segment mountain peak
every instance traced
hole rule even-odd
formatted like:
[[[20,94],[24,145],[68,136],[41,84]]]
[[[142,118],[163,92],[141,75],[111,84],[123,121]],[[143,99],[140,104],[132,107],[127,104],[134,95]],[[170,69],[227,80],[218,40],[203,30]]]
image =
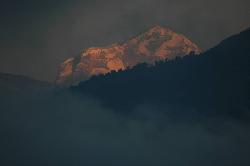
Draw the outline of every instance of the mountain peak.
[[[152,36],[152,35],[155,36],[161,36],[169,34],[169,35],[173,33],[174,32],[170,29],[169,28],[158,25],[157,25],[155,26],[154,26],[150,28],[140,35],[139,36],[143,35]],[[136,37],[138,37],[137,35]]]
[[[158,32],[163,30],[164,31],[170,31],[170,29],[166,27],[160,25],[156,25],[154,26],[150,28],[149,27],[149,31],[158,31]]]
[[[174,32],[168,28],[158,25],[156,25],[139,35],[132,38],[126,42],[121,44],[113,44],[106,47],[92,47],[85,50],[81,52],[81,55],[66,61],[60,65],[58,74],[56,84],[60,86],[66,86],[79,83],[79,82],[87,79],[94,75],[105,74],[111,71],[116,71],[125,69],[129,67],[132,67],[140,63],[153,63],[156,61],[168,59],[169,60],[187,55],[191,52],[198,54],[202,51],[192,42],[184,36]]]

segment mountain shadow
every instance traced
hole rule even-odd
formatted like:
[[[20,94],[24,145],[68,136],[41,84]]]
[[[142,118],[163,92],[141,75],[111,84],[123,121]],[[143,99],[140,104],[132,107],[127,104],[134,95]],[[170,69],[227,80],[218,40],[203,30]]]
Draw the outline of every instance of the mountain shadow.
[[[249,166],[250,141],[249,122],[241,119],[249,120],[249,47],[250,31],[247,30],[224,41],[218,46],[200,55],[193,55],[167,62],[159,62],[152,66],[142,64],[126,71],[114,72],[104,76],[97,76],[86,82],[82,82],[79,86],[54,92],[51,85],[25,77],[6,74],[0,74],[0,129],[1,133],[0,142],[0,166],[77,166],[81,165],[88,166],[101,166],[105,165],[114,166],[149,166],[153,165],[158,166],[174,165],[179,166],[186,165],[190,166],[197,165],[209,166],[236,165]],[[216,116],[195,116],[202,113]],[[96,100],[88,96],[94,96]]]
[[[53,85],[47,82],[36,80],[25,76],[13,75],[15,74],[0,73],[0,115],[3,116],[6,112],[10,112],[10,110],[27,110],[27,106],[33,105],[35,106],[39,104],[37,104],[42,98],[47,98],[51,93],[53,90]]]
[[[37,80],[24,76],[17,75],[4,73],[0,73],[0,89],[2,93],[4,89],[7,93],[7,91],[12,91],[18,93],[18,92],[21,93],[33,92],[37,92],[47,90],[52,88],[52,84],[49,83],[44,81]]]
[[[187,114],[191,111],[198,111],[207,114],[226,115],[243,118],[249,116],[250,102],[250,44],[250,28],[238,34],[233,36],[223,41],[217,46],[199,55],[186,56],[182,58],[177,58],[172,61],[162,61],[150,66],[146,64],[140,64],[131,69],[92,77],[90,80],[81,83],[77,86],[70,88],[76,94],[93,96],[101,100],[105,106],[114,108],[117,110],[123,110],[124,113],[129,113],[128,110],[132,110],[137,106],[144,103],[151,103],[163,108],[171,108],[176,113]]]

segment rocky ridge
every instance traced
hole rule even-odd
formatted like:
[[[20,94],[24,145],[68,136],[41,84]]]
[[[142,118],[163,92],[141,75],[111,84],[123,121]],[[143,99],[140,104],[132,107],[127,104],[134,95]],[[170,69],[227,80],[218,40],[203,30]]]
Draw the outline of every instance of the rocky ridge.
[[[105,74],[111,71],[116,71],[123,70],[129,67],[132,67],[140,63],[147,63],[151,64],[157,61],[166,59],[171,60],[177,57],[182,57],[191,53],[199,54],[201,51],[196,44],[195,44],[186,37],[184,35],[178,34],[168,28],[163,27],[159,26],[154,26],[147,31],[137,36],[132,38],[126,42],[121,44],[113,44],[109,46],[105,47],[95,47],[89,48],[83,51],[76,57],[70,58],[65,61],[59,66],[58,73],[56,81],[56,85],[64,87],[76,84],[80,82],[88,79],[94,75]]]

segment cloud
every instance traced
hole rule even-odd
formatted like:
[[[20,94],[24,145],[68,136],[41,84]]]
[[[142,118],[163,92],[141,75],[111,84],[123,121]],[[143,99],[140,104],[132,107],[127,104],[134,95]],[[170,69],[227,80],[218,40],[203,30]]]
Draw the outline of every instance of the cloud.
[[[71,1],[34,1],[26,0],[21,3],[18,1],[1,2],[1,17],[2,22],[0,31],[1,39],[0,55],[1,53],[0,71],[28,75],[40,79],[54,81],[58,65],[66,58],[77,55],[83,49],[93,46],[104,46],[116,42],[122,42],[156,24],[160,24],[169,27],[178,32],[184,34],[204,49],[210,48],[225,38],[250,26],[249,21],[250,12],[248,0],[222,0],[218,1],[212,0],[192,0],[188,1],[182,0],[127,0],[93,1],[87,0],[81,1],[77,0]]]
[[[158,166],[169,165],[236,165],[240,163],[243,165],[249,165],[249,160],[248,156],[250,147],[250,143],[249,124],[234,119],[214,117],[212,118],[204,117],[200,120],[186,119],[174,119],[165,114],[161,114],[164,111],[152,105],[139,105],[134,113],[130,115],[126,115],[113,110],[103,108],[100,102],[87,97],[79,99],[77,97],[69,95],[55,95],[39,101],[39,103],[34,102],[23,107],[10,109],[1,116],[1,126],[2,136],[0,140],[1,150],[1,165],[5,162],[11,165],[61,165],[86,165],[90,166],[107,165],[126,165],[136,166],[140,165],[149,166],[154,165]]]

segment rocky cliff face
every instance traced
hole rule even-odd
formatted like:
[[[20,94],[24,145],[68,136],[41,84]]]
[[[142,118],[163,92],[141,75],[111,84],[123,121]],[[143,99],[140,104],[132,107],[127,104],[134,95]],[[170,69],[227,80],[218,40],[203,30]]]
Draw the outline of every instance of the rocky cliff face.
[[[196,45],[184,36],[176,33],[169,29],[159,26],[155,26],[147,31],[131,39],[127,42],[122,44],[115,44],[105,47],[96,47],[90,48],[85,50],[76,57],[68,59],[59,66],[58,75],[55,83],[59,86],[67,86],[71,85],[76,84],[89,78],[94,75],[103,74],[113,71],[123,70],[129,67],[134,66],[139,63],[154,63],[155,61],[169,59],[167,60],[171,60],[177,57],[181,57],[187,55],[192,52],[198,54],[202,51]]]

